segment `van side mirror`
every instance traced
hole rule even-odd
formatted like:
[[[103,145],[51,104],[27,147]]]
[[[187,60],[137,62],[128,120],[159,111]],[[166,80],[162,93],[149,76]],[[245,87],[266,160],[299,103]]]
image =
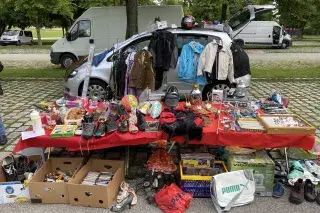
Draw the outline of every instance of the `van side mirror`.
[[[66,35],[66,40],[69,41],[71,41],[71,35],[68,31]]]

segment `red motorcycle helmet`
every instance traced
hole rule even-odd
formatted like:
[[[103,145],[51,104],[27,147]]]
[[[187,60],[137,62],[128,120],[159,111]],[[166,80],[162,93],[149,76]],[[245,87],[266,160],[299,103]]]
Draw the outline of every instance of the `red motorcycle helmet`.
[[[195,20],[193,16],[189,15],[185,16],[182,18],[181,25],[182,28],[185,29],[189,30],[192,29],[195,24]]]

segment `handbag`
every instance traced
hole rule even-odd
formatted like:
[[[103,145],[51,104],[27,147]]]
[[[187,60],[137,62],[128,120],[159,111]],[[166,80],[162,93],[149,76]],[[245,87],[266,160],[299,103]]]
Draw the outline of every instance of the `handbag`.
[[[165,106],[170,107],[177,107],[179,103],[179,98],[180,100],[178,90],[174,85],[173,87],[172,85],[167,88],[166,93],[164,99]]]
[[[218,213],[225,212],[229,211],[232,207],[245,205],[252,202],[254,200],[255,188],[255,183],[253,174],[253,170],[240,170],[226,173],[222,173],[214,176],[210,186],[211,197],[214,205]]]

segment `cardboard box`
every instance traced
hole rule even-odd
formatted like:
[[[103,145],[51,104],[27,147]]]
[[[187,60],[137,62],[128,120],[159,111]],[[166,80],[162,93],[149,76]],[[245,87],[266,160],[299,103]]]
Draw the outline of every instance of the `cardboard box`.
[[[229,152],[228,159],[228,170],[231,171],[253,169],[256,186],[256,195],[261,196],[272,196],[272,194],[274,183],[274,175],[275,165],[271,158],[267,154],[265,151],[261,151],[254,154],[248,155],[234,155]]]
[[[44,182],[45,176],[47,174],[57,170],[66,171],[74,171],[74,175],[78,172],[83,165],[83,158],[49,158],[44,164],[33,176],[29,183],[31,203],[61,204],[65,204],[69,203],[68,183]]]
[[[110,208],[112,205],[114,200],[118,194],[120,187],[121,182],[125,180],[124,161],[106,160],[90,159],[88,163],[77,173],[73,180],[70,181],[68,185],[70,204],[78,206],[85,206],[106,208]],[[112,172],[114,175],[111,182],[106,186],[99,186],[83,185],[81,184],[83,180],[86,176],[89,171],[96,172]]]

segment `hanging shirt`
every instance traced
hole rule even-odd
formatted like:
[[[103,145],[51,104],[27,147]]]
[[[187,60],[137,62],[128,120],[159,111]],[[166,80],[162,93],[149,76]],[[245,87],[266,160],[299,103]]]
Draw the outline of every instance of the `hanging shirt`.
[[[134,57],[136,53],[137,52],[133,52],[131,53],[127,56],[127,57],[125,62],[127,66],[127,69],[125,83],[125,88],[124,95],[128,95],[129,93],[129,89],[128,84],[129,86],[129,81],[131,73],[132,68],[134,63]]]
[[[197,69],[200,56],[203,51],[204,47],[203,45],[202,45],[198,42],[191,41],[191,42],[183,46],[179,59],[178,76],[181,81],[184,81],[188,83],[196,83],[200,85],[204,85],[206,84],[206,80],[204,75],[198,76],[197,73]]]

